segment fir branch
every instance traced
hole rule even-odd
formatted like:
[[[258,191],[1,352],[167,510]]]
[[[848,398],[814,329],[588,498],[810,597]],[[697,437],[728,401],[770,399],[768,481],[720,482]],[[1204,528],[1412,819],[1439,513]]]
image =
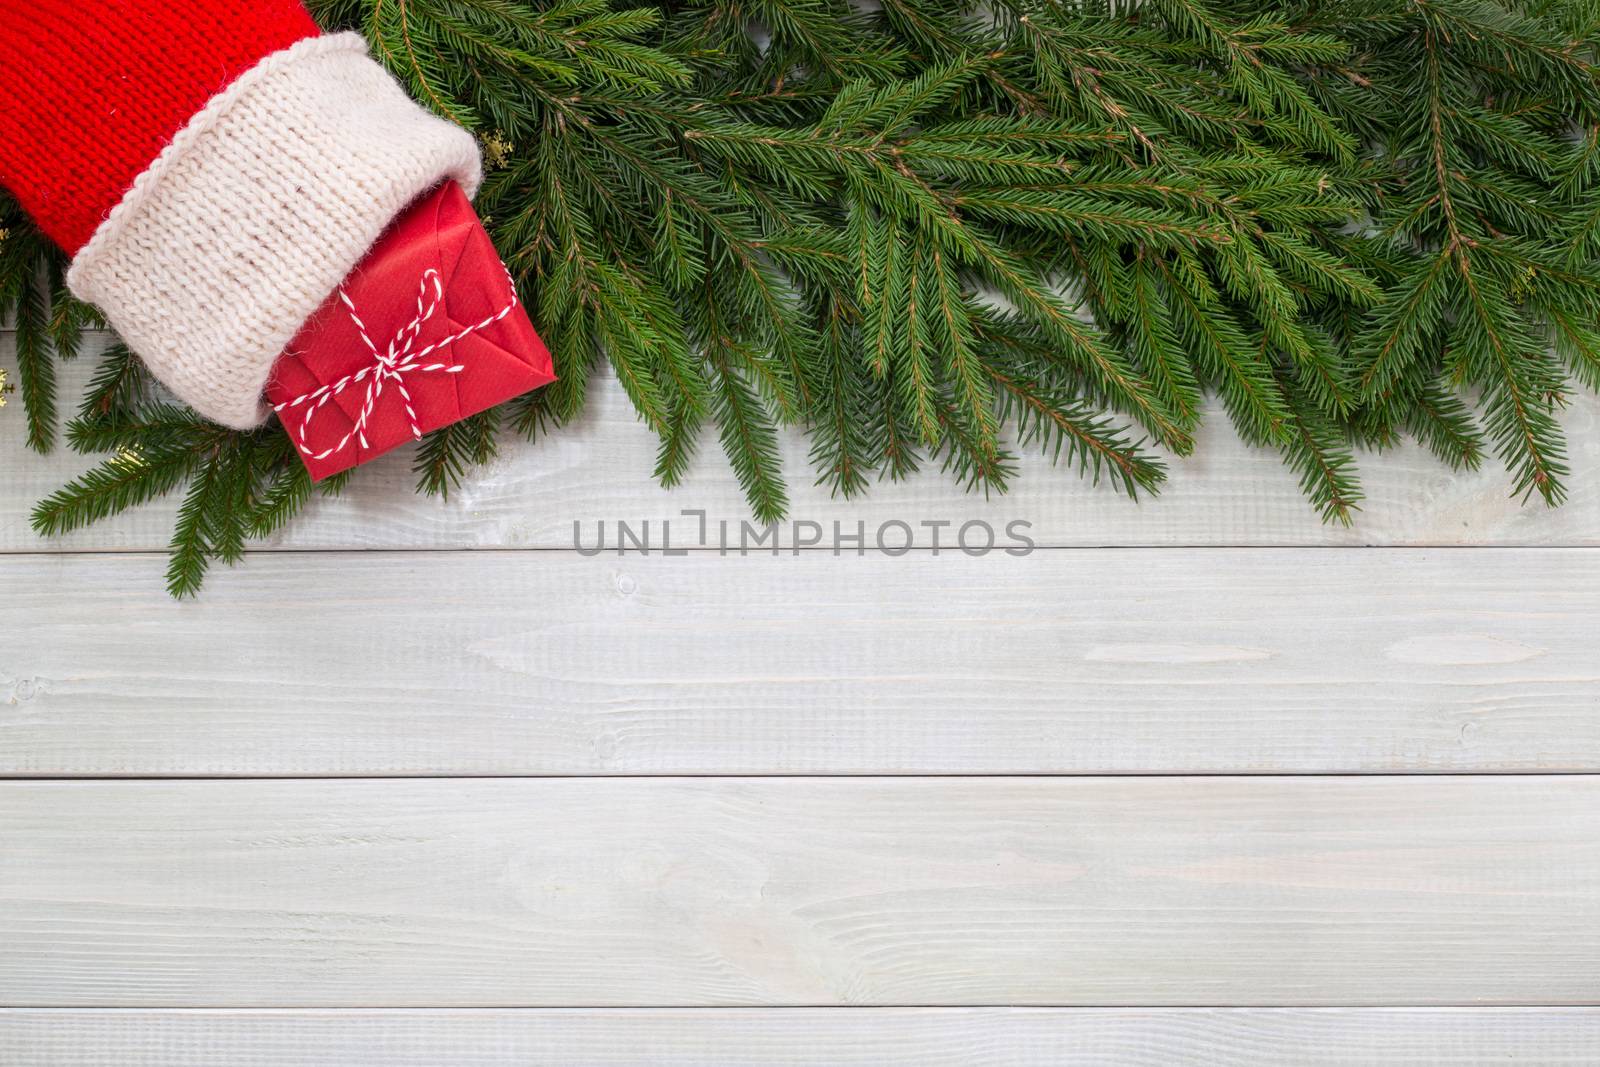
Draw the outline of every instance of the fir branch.
[[[295,457],[286,462],[278,464],[266,477],[264,488],[247,515],[247,533],[251,539],[262,539],[270,536],[288,524],[310,500],[313,485],[309,472]]]
[[[1407,406],[1405,415],[1407,428],[1436,456],[1453,469],[1475,470],[1480,466],[1485,446],[1482,436],[1475,424],[1468,406],[1455,394],[1438,382],[1428,382]]]
[[[54,355],[50,347],[46,299],[41,285],[25,276],[16,287],[15,299],[10,302],[9,312],[14,316],[14,336],[20,392],[27,419],[27,445],[42,455],[53,448],[57,418],[56,387]],[[0,299],[0,313],[6,311]]]
[[[825,366],[824,383],[813,411],[811,464],[818,472],[817,483],[829,485],[835,493],[849,498],[862,491],[875,464],[869,430],[871,418],[862,397],[871,393],[870,377],[855,356],[857,341],[853,324],[848,320],[845,302],[835,295],[824,296],[816,314],[820,356]]]
[[[968,487],[1001,491],[1014,473],[1008,437],[1132,493],[1155,490],[1162,470],[1133,432],[1182,454],[1192,447],[1204,393],[1215,393],[1246,440],[1278,449],[1327,521],[1348,521],[1360,502],[1350,447],[1387,448],[1408,431],[1450,466],[1474,467],[1493,446],[1519,490],[1558,503],[1568,474],[1557,410],[1576,387],[1600,388],[1600,19],[1592,0],[1295,0],[1266,9],[1240,0],[1148,0],[1140,4],[890,0],[869,12],[841,0],[707,0],[626,7],[600,0],[311,0],[324,24],[357,28],[422,104],[483,134],[494,164],[478,200],[560,374],[550,387],[430,436],[417,453],[418,489],[443,495],[492,454],[501,427],[531,435],[580,414],[591,373],[603,360],[660,441],[656,477],[681,482],[704,434],[715,431],[757,517],[772,522],[786,509],[778,427],[804,426],[817,479],[843,495],[914,472],[930,456]],[[250,537],[270,536],[317,495],[282,431],[228,432],[162,400],[130,352],[107,349],[65,435],[72,448],[111,456],[40,505],[34,524],[59,533],[182,489],[170,579],[176,593],[192,592],[212,559],[235,560]],[[94,316],[65,291],[65,258],[0,195],[0,312],[15,342],[30,445],[48,448],[57,420],[55,360],[72,357]]]
[[[777,522],[786,513],[788,501],[782,480],[775,425],[749,384],[731,364],[724,353],[714,358],[714,406],[724,449],[759,523]]]
[[[1079,403],[1026,375],[989,366],[986,371],[1001,392],[999,418],[1017,424],[1020,443],[1038,445],[1054,464],[1066,463],[1098,485],[1103,474],[1131,497],[1158,490],[1166,475],[1164,467],[1146,454],[1110,422],[1096,417],[1089,406]]]
[[[451,490],[457,487],[470,468],[481,466],[491,461],[497,453],[496,438],[500,421],[499,409],[495,408],[472,415],[424,435],[413,462],[413,471],[418,476],[417,487],[419,492],[447,499]]]
[[[47,453],[53,446],[57,420],[55,374],[53,345],[59,340],[68,343],[62,354],[69,355],[75,347],[77,315],[61,305],[72,303],[61,278],[61,255],[23,215],[19,206],[0,192],[0,325],[9,321],[14,338],[20,391],[27,422],[27,445],[38,453]]]
[[[1355,475],[1354,458],[1340,430],[1295,382],[1280,373],[1279,384],[1286,406],[1294,415],[1291,434],[1279,445],[1289,465],[1300,477],[1300,488],[1319,511],[1324,521],[1350,525],[1363,497]]]
[[[119,341],[108,346],[79,406],[77,419],[84,421],[110,418],[113,412],[134,410],[145,401],[149,392],[149,376],[143,364],[125,344]]]
[[[127,451],[110,457],[52,494],[34,507],[31,517],[32,528],[42,536],[58,536],[89,525],[166,494],[184,482],[202,457],[190,448],[179,446],[142,452]]]

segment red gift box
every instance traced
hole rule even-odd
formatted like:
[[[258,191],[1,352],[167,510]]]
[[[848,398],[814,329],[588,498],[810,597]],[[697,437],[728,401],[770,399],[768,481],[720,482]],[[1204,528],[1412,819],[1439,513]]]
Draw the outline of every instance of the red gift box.
[[[275,365],[265,393],[315,481],[361,463],[403,443],[555,380],[551,357],[519,303],[513,282],[461,188],[449,181],[402,212],[334,294],[309,318]]]

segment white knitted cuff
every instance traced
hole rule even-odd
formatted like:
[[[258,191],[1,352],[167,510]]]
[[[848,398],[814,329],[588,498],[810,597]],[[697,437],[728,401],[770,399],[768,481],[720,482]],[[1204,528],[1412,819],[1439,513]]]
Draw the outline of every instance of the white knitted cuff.
[[[482,177],[477,145],[469,133],[419,108],[391,76],[369,57],[359,34],[308,38],[261,61],[208,103],[144,171],[73,260],[67,279],[73,294],[99,307],[113,327],[171,391],[208,418],[239,429],[255,426],[267,415],[260,397],[273,364],[305,321],[348,274],[390,221],[411,202],[444,179],[453,178],[472,196]]]

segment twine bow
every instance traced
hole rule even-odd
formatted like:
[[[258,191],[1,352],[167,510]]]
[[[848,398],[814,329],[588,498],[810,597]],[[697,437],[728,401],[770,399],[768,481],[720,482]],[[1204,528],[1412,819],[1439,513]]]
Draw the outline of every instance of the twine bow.
[[[438,270],[429,267],[420,278],[416,316],[390,339],[385,352],[378,351],[346,290],[342,286],[337,293],[374,362],[338,380],[273,406],[280,419],[284,410],[307,406],[295,439],[298,449],[315,461],[344,450],[354,439],[363,449],[369,447],[364,431],[387,382],[392,381],[402,400],[414,439],[421,439],[422,431],[405,382],[405,375],[439,372],[457,374],[466,368],[459,363],[423,362],[433,353],[501,320],[518,305],[516,288],[507,271],[509,302],[489,317],[412,352],[424,324],[431,319],[442,299],[442,281]],[[366,389],[360,411],[350,430],[334,446],[314,453],[306,440],[314,415],[346,388],[366,381]]]

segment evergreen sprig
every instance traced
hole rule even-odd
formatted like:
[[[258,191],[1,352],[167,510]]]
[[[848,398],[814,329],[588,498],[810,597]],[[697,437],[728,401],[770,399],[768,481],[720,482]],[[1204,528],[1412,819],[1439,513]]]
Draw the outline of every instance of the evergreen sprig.
[[[1558,504],[1566,490],[1565,445],[1556,413],[1576,387],[1600,388],[1600,0],[1305,0],[1262,7],[1237,0],[1005,0],[977,7],[940,0],[887,0],[870,12],[845,0],[704,0],[624,6],[617,0],[311,0],[325,26],[359,28],[417,100],[480,134],[492,169],[478,203],[559,366],[558,384],[428,437],[416,455],[419,490],[442,494],[493,453],[503,425],[529,435],[577,415],[593,366],[604,360],[660,442],[655,475],[675,485],[708,432],[718,437],[758,519],[773,521],[788,507],[778,448],[780,426],[804,427],[818,480],[847,497],[934,460],[969,488],[1003,490],[1024,446],[1132,495],[1158,489],[1166,472],[1155,449],[1188,453],[1209,393],[1247,441],[1279,450],[1324,518],[1347,523],[1362,501],[1354,454],[1413,436],[1452,467],[1474,468],[1493,449],[1519,491]],[[282,528],[313,493],[281,431],[227,432],[161,400],[125,348],[110,348],[67,435],[71,447],[113,456],[38,506],[35,527],[59,533],[181,488],[170,579],[174,593],[193,592],[209,559],[235,560],[247,540]],[[7,201],[0,205],[0,314],[13,321],[31,446],[48,449],[55,422],[53,356],[70,356],[92,315],[64,293],[62,259]]]

